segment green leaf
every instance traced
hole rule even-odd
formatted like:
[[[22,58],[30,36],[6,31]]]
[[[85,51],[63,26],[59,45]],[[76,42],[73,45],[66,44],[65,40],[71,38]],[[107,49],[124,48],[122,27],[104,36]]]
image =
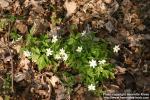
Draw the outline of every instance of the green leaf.
[[[110,77],[110,78],[114,79],[115,77],[114,73],[112,72],[109,73]]]
[[[32,56],[32,60],[37,63],[38,60],[40,56],[39,54],[33,53]]]
[[[9,23],[9,21],[10,20],[1,18],[0,21],[0,30],[4,28],[6,28],[6,27]]]
[[[44,55],[40,56],[37,62],[38,66],[38,69],[41,70],[46,67],[47,63],[46,63]]]
[[[103,70],[103,72],[102,73],[104,78],[109,78],[109,72],[107,70]]]
[[[40,51],[39,48],[35,47],[37,48],[34,47],[32,48],[31,49],[32,52],[40,55]]]
[[[98,48],[94,48],[94,46],[91,50],[92,54],[96,57],[100,56],[99,55],[100,50]]]
[[[94,76],[93,69],[94,68],[90,68],[86,70],[88,76],[93,77]],[[84,69],[83,71],[85,71]]]
[[[20,37],[21,37],[18,33],[14,31],[15,32],[12,32],[10,33],[11,39],[16,40]]]
[[[26,43],[28,46],[34,42],[35,40],[32,34],[27,34],[26,39]]]
[[[18,18],[15,16],[11,16],[13,15],[9,16],[10,20],[13,22]]]
[[[68,42],[69,45],[73,45],[75,43],[75,39],[74,38],[70,38]]]

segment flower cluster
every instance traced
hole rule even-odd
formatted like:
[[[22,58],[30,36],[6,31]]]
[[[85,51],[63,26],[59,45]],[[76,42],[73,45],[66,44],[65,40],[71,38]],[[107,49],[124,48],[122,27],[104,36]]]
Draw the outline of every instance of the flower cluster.
[[[53,35],[52,39],[52,43],[56,43],[58,40],[57,36]]]
[[[94,84],[90,84],[89,86],[88,84],[88,90],[91,91],[95,90],[95,85]]]
[[[58,54],[55,55],[55,59],[58,60],[63,59],[61,60],[66,61],[68,57],[68,56],[64,49],[62,48],[61,48]]]
[[[48,56],[52,55],[53,51],[49,48],[47,49],[46,50],[46,55]]]
[[[66,61],[68,57],[67,53],[65,52],[64,48],[62,48],[58,51],[60,52],[53,57],[57,60],[63,59],[61,60]],[[52,55],[53,51],[49,48],[47,49],[46,50],[46,55],[48,56]]]
[[[103,60],[98,61],[100,65],[102,65],[106,63],[106,60],[103,59]]]
[[[27,50],[23,52],[23,55],[26,57],[30,57],[31,56],[31,52]]]
[[[86,32],[87,31],[84,31],[80,34],[83,36],[85,36]]]
[[[82,45],[80,48],[79,46],[76,50],[77,52],[81,52],[82,50]]]
[[[115,53],[119,53],[118,52],[120,49],[119,45],[115,45],[114,49],[113,47],[113,52]]]
[[[49,41],[49,38],[45,36],[45,37],[38,41],[39,45],[36,44],[36,41],[31,42],[33,43],[30,43],[29,50],[24,51],[24,56],[27,57],[32,58],[34,61],[38,66],[39,70],[43,69],[44,68],[48,65],[54,64],[54,66],[52,65],[52,67],[56,67],[55,66],[55,64],[61,63],[62,60],[66,65],[71,67],[78,71],[83,76],[81,81],[89,85],[87,87],[89,91],[93,91],[96,90],[96,85],[99,85],[96,83],[103,81],[103,79],[111,77],[111,74],[113,77],[113,72],[108,68],[110,65],[110,69],[112,69],[112,67],[110,63],[107,63],[107,59],[109,58],[109,53],[106,51],[110,51],[112,49],[108,49],[108,46],[106,42],[94,41],[94,34],[90,35],[90,33],[87,34],[84,30],[81,34],[77,34],[77,35],[72,34],[69,38],[62,39],[58,39],[58,36],[54,35],[52,37],[51,41]],[[116,53],[120,50],[119,45],[115,45],[113,49],[113,52]],[[34,40],[39,40],[37,39],[31,39]],[[40,40],[40,44],[39,42]],[[31,53],[30,51],[31,49]]]
[[[96,60],[92,59],[93,60],[89,61],[90,67],[91,67],[95,68],[97,65],[97,64]],[[99,62],[99,65],[102,65],[106,63],[106,59],[105,61],[104,59],[97,62]]]
[[[97,64],[96,60],[91,59],[93,60],[89,61],[90,67],[91,67],[95,68],[97,65]]]

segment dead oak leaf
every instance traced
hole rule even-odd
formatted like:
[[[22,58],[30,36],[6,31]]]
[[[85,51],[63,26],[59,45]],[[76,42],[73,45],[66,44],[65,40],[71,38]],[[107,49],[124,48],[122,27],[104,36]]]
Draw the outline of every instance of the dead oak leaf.
[[[108,21],[105,25],[106,28],[109,32],[110,34],[114,29],[115,31],[115,29],[111,21]]]
[[[14,75],[14,80],[17,82],[19,82],[25,79],[26,77],[25,73],[20,72]]]
[[[113,2],[113,0],[104,0],[105,3],[109,4]]]
[[[115,70],[117,71],[114,73],[119,74],[125,74],[126,70],[127,69],[119,66],[117,66]]]
[[[9,6],[9,3],[5,0],[0,0],[0,6],[3,8],[5,8]]]
[[[20,52],[21,46],[22,45],[16,44],[18,45],[13,45],[13,47],[12,48],[16,50],[18,54]],[[19,40],[19,42],[20,42],[20,41]]]
[[[51,83],[53,87],[56,87],[56,83],[61,81],[59,79],[57,76],[52,76],[50,80]]]
[[[10,62],[12,60],[12,56],[7,56],[6,58],[5,56],[4,63]]]
[[[26,26],[23,22],[19,21],[16,23],[16,27],[22,34],[23,32],[23,34],[27,32],[28,28],[27,29],[27,24]]]
[[[65,7],[67,11],[67,16],[66,14],[67,17],[74,13],[75,13],[75,11],[77,7],[76,3],[72,1],[71,2],[67,2],[69,1],[67,0],[66,1],[64,5],[64,7]]]
[[[29,64],[30,62],[27,58],[23,57],[22,58],[19,65],[22,69],[27,70],[29,69]]]
[[[0,96],[0,100],[4,100],[2,96]]]

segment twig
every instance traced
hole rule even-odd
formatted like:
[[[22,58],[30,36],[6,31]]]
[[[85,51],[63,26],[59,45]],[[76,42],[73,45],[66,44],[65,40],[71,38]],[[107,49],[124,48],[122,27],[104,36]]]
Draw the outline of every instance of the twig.
[[[4,82],[5,81],[0,75],[0,79]]]
[[[14,68],[13,65],[14,67],[13,63],[13,59],[12,54],[10,48],[9,40],[11,27],[10,23],[9,22],[9,26],[7,38],[7,48],[11,57],[11,62],[10,60],[11,68],[11,92],[13,93],[14,92],[14,88],[13,86],[14,84],[13,82],[14,78],[13,80],[14,73],[13,72]]]
[[[124,46],[123,47],[124,49],[131,54],[133,54],[129,49]]]

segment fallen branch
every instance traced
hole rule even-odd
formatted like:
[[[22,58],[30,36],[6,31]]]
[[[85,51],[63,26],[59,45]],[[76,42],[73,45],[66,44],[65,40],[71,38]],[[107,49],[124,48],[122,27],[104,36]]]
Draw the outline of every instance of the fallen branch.
[[[13,77],[14,75],[13,71],[14,67],[13,62],[12,52],[11,52],[9,40],[11,27],[10,23],[9,22],[9,27],[7,35],[7,48],[9,52],[11,58],[10,62],[11,66],[11,90],[12,94],[14,91],[14,89],[13,85],[14,87],[13,79],[14,81]]]

